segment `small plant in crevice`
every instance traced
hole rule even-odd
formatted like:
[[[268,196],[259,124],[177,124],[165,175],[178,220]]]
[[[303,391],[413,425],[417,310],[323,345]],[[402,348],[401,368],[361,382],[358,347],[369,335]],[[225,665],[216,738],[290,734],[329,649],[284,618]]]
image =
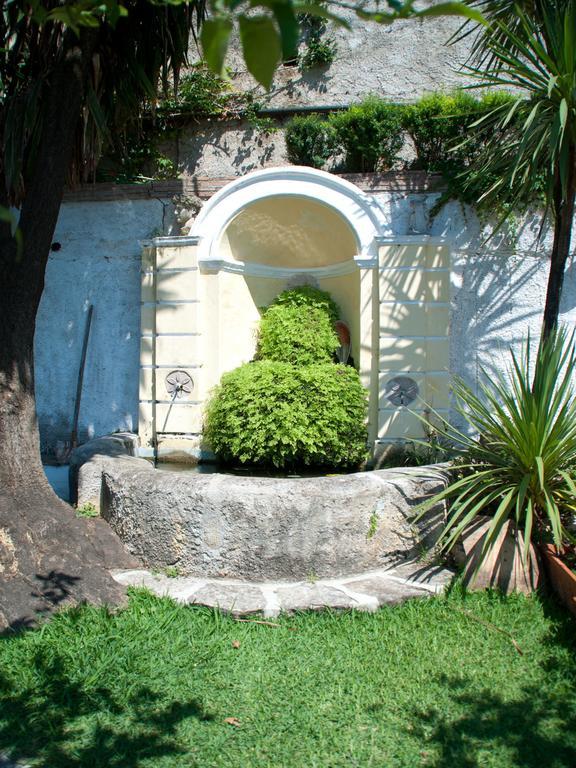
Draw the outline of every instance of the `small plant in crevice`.
[[[224,375],[219,386],[215,389],[206,409],[204,435],[211,448],[223,462],[286,469],[302,467],[356,468],[367,458],[367,395],[354,368],[333,362],[339,343],[334,327],[334,316],[338,317],[336,305],[328,294],[308,285],[282,292],[264,312],[261,322],[256,359]]]
[[[87,502],[76,508],[76,516],[79,517],[87,518],[100,517],[99,513],[95,505],[91,502]]]

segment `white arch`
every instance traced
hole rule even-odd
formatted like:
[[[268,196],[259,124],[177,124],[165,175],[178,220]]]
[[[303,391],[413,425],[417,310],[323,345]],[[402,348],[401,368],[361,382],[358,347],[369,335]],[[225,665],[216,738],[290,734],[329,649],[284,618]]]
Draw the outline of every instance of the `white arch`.
[[[205,271],[224,269],[232,271],[245,271],[246,265],[223,258],[218,249],[220,238],[233,218],[249,204],[269,197],[286,196],[305,197],[330,207],[350,225],[358,244],[358,251],[353,260],[365,266],[372,265],[377,258],[378,248],[377,238],[386,232],[386,219],[383,210],[377,202],[348,181],[326,172],[303,166],[289,166],[255,171],[231,182],[210,198],[201,210],[193,225],[190,236],[198,239],[198,266]],[[271,267],[261,267],[259,271],[271,272],[282,271]],[[308,271],[325,271],[330,268],[317,268]]]

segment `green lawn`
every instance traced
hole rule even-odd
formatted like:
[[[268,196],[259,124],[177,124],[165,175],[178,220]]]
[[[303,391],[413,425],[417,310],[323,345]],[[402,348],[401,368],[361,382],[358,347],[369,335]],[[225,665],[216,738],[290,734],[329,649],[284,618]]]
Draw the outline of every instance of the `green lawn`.
[[[143,592],[134,593],[129,608],[112,616],[102,609],[82,608],[63,613],[37,630],[0,639],[0,750],[48,768],[101,766],[123,768],[287,766],[408,768],[412,766],[549,768],[576,767],[576,624],[552,603],[488,593],[464,597],[457,588],[446,597],[411,602],[373,614],[324,612],[281,617],[277,627],[241,622],[206,609],[181,607]]]

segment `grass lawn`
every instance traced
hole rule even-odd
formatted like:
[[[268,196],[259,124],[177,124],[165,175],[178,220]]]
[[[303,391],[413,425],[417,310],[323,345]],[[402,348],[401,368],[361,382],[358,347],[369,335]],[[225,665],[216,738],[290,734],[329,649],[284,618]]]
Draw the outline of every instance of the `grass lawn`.
[[[505,598],[493,593],[463,596],[457,588],[449,596],[411,602],[373,614],[322,612],[280,617],[276,626],[240,622],[207,609],[182,607],[140,591],[133,594],[129,608],[113,616],[101,609],[83,607],[63,613],[37,630],[0,638],[0,750],[46,768],[75,767],[131,768],[284,766],[409,768],[413,766],[547,768],[576,766],[576,623],[550,602],[519,597]]]

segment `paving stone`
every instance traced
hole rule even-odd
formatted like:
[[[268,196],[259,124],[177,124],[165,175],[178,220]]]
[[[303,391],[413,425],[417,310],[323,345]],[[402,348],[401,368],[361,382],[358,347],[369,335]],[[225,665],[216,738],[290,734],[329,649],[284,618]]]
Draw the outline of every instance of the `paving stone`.
[[[324,584],[320,582],[312,584],[304,583],[296,583],[278,587],[276,590],[281,610],[286,611],[314,609],[320,609],[324,607],[343,609],[359,608],[359,601],[348,595],[334,586]]]
[[[192,595],[189,602],[200,605],[217,608],[235,615],[239,615],[260,612],[264,610],[266,602],[261,589],[256,585],[247,583],[229,584],[222,584],[211,582],[203,586]]]
[[[382,569],[383,574],[427,587],[430,591],[441,592],[450,584],[454,576],[453,571],[440,565],[434,564],[429,564],[418,561],[405,561],[390,567]]]
[[[205,580],[191,577],[179,577],[171,578],[161,574],[154,574],[146,570],[133,570],[114,574],[114,577],[118,582],[127,586],[140,586],[149,589],[156,594],[160,596],[169,596],[176,600],[185,601],[200,587],[205,584]]]
[[[376,597],[380,605],[389,605],[401,603],[407,599],[417,597],[425,597],[430,595],[430,592],[414,585],[407,584],[380,576],[373,576],[350,581],[346,581],[345,585],[349,590]]]

